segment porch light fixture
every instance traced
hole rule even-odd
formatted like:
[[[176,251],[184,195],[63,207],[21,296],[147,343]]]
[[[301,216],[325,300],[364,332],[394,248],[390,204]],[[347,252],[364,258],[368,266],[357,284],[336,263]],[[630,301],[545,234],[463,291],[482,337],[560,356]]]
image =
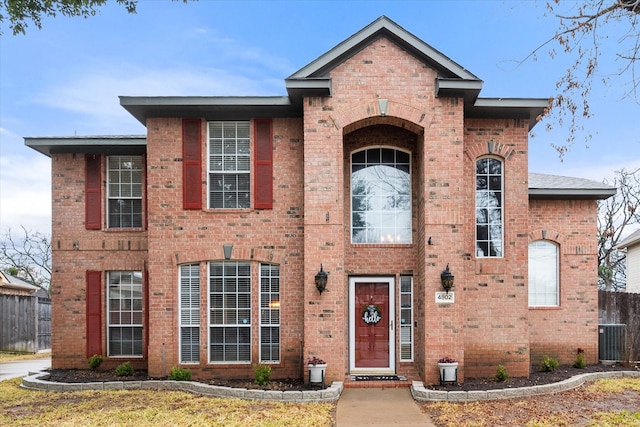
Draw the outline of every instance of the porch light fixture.
[[[323,293],[322,292],[326,290],[327,281],[328,277],[327,273],[323,271],[323,267],[321,263],[321,267],[320,270],[315,276],[315,285],[321,295]]]
[[[385,116],[387,115],[388,101],[387,99],[378,99],[378,103],[380,116]]]
[[[446,292],[448,293],[452,288],[454,284],[454,275],[450,272],[449,268],[449,264],[447,264],[446,269],[442,271],[441,275],[441,279],[442,285]]]

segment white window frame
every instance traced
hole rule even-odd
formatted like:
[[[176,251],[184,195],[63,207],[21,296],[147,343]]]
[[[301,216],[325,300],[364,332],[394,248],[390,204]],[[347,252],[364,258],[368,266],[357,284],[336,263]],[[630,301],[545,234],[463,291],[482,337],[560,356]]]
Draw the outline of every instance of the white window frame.
[[[198,364],[200,361],[200,296],[201,292],[200,273],[200,263],[179,265],[179,281],[178,285],[180,306],[179,307],[179,356],[181,364]],[[183,353],[185,345],[191,348],[190,355]],[[185,333],[189,331],[188,335]]]
[[[528,295],[529,307],[560,307],[560,273],[559,269],[560,257],[560,246],[553,242],[548,240],[539,240],[528,243]],[[554,261],[535,259],[540,254],[538,249],[544,247],[549,248],[553,247],[555,252],[555,257]],[[553,262],[553,269],[551,265]]]
[[[108,271],[106,284],[107,290],[106,298],[107,312],[106,320],[107,338],[107,353],[109,357],[142,357],[144,352],[144,290],[142,272],[138,271]],[[120,353],[113,351],[111,339],[114,334],[116,329],[125,330],[131,330],[131,336],[139,335],[140,339],[131,339],[131,346],[134,347],[137,340],[140,344],[140,352]],[[131,287],[129,289],[116,289],[121,286]],[[120,298],[115,295],[116,291],[120,291]],[[121,279],[130,277],[130,280],[125,282]],[[139,297],[134,296],[137,289]],[[117,342],[127,342],[123,339]],[[135,278],[139,277],[139,284]],[[134,321],[139,317],[139,322]],[[137,329],[139,333],[135,333]]]
[[[400,316],[400,355],[399,353],[400,362],[413,362],[414,358],[414,315],[413,292],[413,276],[400,276],[400,287],[399,291],[400,297],[400,306],[399,310]],[[410,358],[404,357],[403,346],[409,345]]]
[[[411,167],[412,157],[409,151],[387,146],[372,146],[350,152],[350,225],[350,238],[352,244],[411,244],[413,236],[412,229],[412,172]],[[355,211],[354,202],[355,198],[364,196],[359,194],[354,194],[354,173],[374,166],[390,166],[400,171],[407,173],[409,183],[408,194],[395,193],[396,199],[408,198],[409,211],[391,208],[385,209],[364,209],[360,211]],[[398,211],[405,213],[409,223],[408,227],[404,227],[396,221]],[[355,212],[359,212],[365,224],[363,227],[357,227],[354,223]],[[367,203],[372,199],[377,201],[385,199],[380,195],[377,196],[372,192],[363,197]],[[379,161],[370,160],[370,154],[376,150],[380,150]],[[385,151],[393,151],[393,161],[388,161],[384,159]],[[361,162],[354,161],[354,156],[364,153],[365,159]],[[397,153],[401,153],[409,158],[407,162],[399,161]],[[358,229],[362,237],[358,239],[353,239]],[[370,225],[377,222],[378,226]],[[390,196],[384,197],[388,200]],[[392,222],[390,227],[388,221]],[[380,226],[385,223],[385,227]]]
[[[260,306],[259,353],[260,363],[280,363],[282,355],[281,352],[281,330],[280,326],[281,312],[281,288],[280,269],[279,265],[271,264],[260,264],[260,299],[259,306]],[[270,354],[266,355],[263,351],[263,339],[268,339],[267,345],[270,349]],[[274,349],[277,349],[277,357],[266,357],[273,355]],[[277,334],[277,343],[271,341],[275,334]],[[265,334],[267,330],[271,333]]]
[[[208,147],[207,152],[207,183],[208,187],[207,196],[207,205],[209,209],[247,209],[251,207],[251,128],[250,121],[208,121],[207,132]],[[220,195],[220,203],[213,203],[217,200],[213,195]],[[240,190],[240,185],[247,187]]]
[[[107,156],[107,195],[106,200],[107,224],[107,228],[116,229],[138,229],[143,227],[144,204],[143,201],[143,160],[142,156]],[[111,208],[112,204],[119,205],[124,207],[127,202],[132,204],[130,212],[122,212],[119,214],[111,214]],[[112,220],[112,215],[117,215],[119,218],[119,225]],[[139,209],[134,209],[136,202],[139,204]],[[117,162],[117,167],[113,167],[113,162]],[[139,183],[135,178],[139,176]],[[123,225],[128,220],[129,224]],[[135,222],[139,217],[139,223]],[[136,164],[140,167],[136,168]]]
[[[505,162],[501,159],[496,157],[486,156],[477,159],[475,163],[475,172],[474,176],[475,190],[475,224],[475,253],[477,258],[503,258],[505,246],[504,243],[504,222],[505,224],[504,195],[505,191],[504,184],[504,172]],[[490,196],[491,190],[491,179],[497,176],[489,172],[481,174],[478,173],[478,163],[487,160],[496,161],[500,163],[500,179],[499,183],[500,187],[500,191],[499,207],[490,206],[491,197],[480,197],[484,193]],[[500,225],[491,224],[490,211],[500,211]],[[490,253],[483,253],[480,247],[480,242],[487,244],[487,248],[493,247],[494,249],[500,252],[494,255]],[[486,224],[487,232],[486,239],[480,239],[478,229],[482,224]],[[480,175],[487,180],[486,189],[478,190],[478,183]],[[486,209],[486,223],[479,223],[479,212]],[[500,230],[499,235],[492,234],[492,230],[499,226]],[[481,205],[478,203],[481,199],[485,203]],[[495,242],[500,243],[494,246],[490,246]]]
[[[208,265],[208,364],[251,364],[252,350],[252,318],[251,314],[252,306],[252,289],[251,264],[247,262],[235,261],[210,261]],[[229,335],[229,341],[214,342],[213,335],[216,330],[220,331],[225,337],[234,331],[237,339],[243,335],[248,336],[248,342],[239,342],[239,338],[234,344],[232,337],[233,333]],[[244,359],[239,356],[235,359],[226,358],[227,350],[236,346],[239,355],[241,349],[246,349],[248,358]],[[212,360],[214,346],[222,351],[222,360]],[[219,275],[213,275],[212,270],[219,266],[223,272]],[[248,270],[248,274],[239,275],[238,270]],[[245,301],[245,306],[239,307],[239,301]],[[238,292],[241,287],[249,291]],[[235,275],[227,273],[235,269]],[[230,291],[235,287],[235,292]]]

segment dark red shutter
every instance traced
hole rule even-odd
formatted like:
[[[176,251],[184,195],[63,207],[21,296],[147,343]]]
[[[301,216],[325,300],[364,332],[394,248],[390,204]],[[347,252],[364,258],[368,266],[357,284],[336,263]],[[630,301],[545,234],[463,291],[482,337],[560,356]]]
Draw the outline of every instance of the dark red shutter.
[[[183,209],[202,209],[202,187],[201,164],[201,119],[183,119],[182,124],[183,150]]]
[[[272,119],[254,119],[255,133],[255,190],[254,207],[257,209],[272,209],[273,205],[273,157],[272,134]]]
[[[100,155],[86,154],[85,160],[85,229],[101,229],[102,224],[101,217],[101,174],[101,159]]]
[[[86,328],[87,358],[95,354],[102,355],[102,321],[101,317],[102,307],[101,295],[102,285],[102,271],[86,271]]]

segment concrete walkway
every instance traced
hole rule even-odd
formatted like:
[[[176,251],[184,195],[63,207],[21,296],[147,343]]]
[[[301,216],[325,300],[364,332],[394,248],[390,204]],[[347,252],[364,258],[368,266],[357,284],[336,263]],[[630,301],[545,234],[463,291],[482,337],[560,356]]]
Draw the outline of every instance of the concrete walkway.
[[[414,400],[408,387],[400,388],[345,388],[338,402],[336,419],[338,427],[365,426],[428,426],[435,427],[429,416],[421,412],[419,405]]]
[[[29,360],[9,362],[0,363],[0,381],[12,378],[25,376],[30,372],[45,370],[51,367],[51,357],[43,358]]]

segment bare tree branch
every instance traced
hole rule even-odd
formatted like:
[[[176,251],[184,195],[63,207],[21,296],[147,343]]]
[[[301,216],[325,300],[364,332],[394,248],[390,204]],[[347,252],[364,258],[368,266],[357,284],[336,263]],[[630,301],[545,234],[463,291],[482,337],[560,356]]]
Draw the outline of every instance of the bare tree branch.
[[[49,293],[51,278],[51,242],[49,237],[39,232],[34,232],[29,230],[24,227],[21,227],[22,232],[20,236],[14,236],[10,228],[5,232],[0,243],[0,267],[4,270],[10,269],[17,273],[16,277],[26,281],[48,292]]]

